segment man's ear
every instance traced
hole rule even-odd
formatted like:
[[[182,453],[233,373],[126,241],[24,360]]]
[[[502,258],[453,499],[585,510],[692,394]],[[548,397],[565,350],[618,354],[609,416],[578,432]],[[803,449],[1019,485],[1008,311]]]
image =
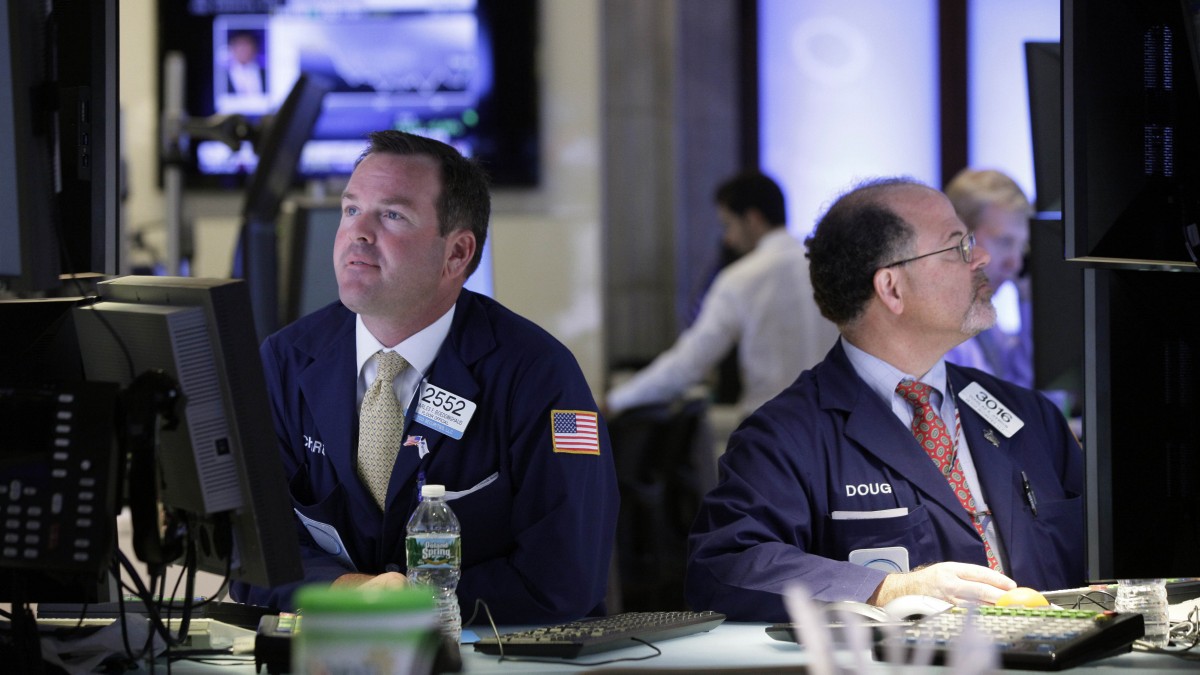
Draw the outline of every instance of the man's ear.
[[[761,236],[772,229],[772,225],[768,220],[761,210],[756,207],[749,207],[746,211],[744,217],[752,226],[756,235]]]
[[[447,235],[446,259],[444,267],[444,271],[447,276],[461,276],[465,279],[469,265],[474,256],[476,249],[476,241],[474,233],[466,229],[458,229]]]
[[[902,272],[896,267],[887,267],[876,270],[873,279],[873,286],[876,296],[888,310],[897,315],[903,312],[904,304],[904,293],[902,287]]]

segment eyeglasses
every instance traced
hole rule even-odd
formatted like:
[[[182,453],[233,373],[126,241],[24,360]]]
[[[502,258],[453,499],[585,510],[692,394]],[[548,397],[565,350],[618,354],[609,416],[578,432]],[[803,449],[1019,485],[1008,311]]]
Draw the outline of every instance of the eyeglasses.
[[[936,255],[957,249],[961,256],[964,263],[971,264],[973,252],[975,245],[975,237],[973,233],[964,233],[957,245],[909,258],[894,262],[881,266],[881,269],[902,265],[927,257]]]

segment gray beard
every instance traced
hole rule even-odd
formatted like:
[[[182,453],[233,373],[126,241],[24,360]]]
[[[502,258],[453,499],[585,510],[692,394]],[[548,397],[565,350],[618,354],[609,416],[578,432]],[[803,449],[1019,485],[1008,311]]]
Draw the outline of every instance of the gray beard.
[[[996,310],[989,299],[977,300],[971,304],[962,322],[962,333],[972,337],[992,327],[997,319]]]

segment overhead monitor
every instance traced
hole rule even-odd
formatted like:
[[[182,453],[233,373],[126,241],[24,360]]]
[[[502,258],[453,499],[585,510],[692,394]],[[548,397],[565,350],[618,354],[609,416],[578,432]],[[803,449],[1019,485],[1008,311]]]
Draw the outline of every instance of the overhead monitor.
[[[371,130],[397,129],[439,139],[482,161],[497,186],[534,186],[539,180],[539,133],[537,0],[375,0],[369,3],[336,3],[307,0],[245,0],[235,3],[159,1],[161,54],[178,51],[186,58],[186,112],[193,117],[237,113],[253,118],[275,111],[301,73],[324,77],[334,83],[312,137],[302,147],[299,176],[304,180],[349,176]],[[195,187],[225,187],[242,184],[259,159],[247,143],[239,151],[213,140],[196,144],[188,163],[188,185]]]
[[[1188,230],[1200,217],[1200,96],[1196,74],[1192,3],[1179,0],[1071,0],[1063,3],[1064,205],[1067,257],[1130,262],[1140,265],[1195,267]],[[1200,246],[1200,232],[1193,239]]]

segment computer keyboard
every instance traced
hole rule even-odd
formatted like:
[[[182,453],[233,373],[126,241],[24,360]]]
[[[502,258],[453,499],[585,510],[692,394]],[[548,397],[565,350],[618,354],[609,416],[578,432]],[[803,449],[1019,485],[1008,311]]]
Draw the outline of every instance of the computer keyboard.
[[[489,654],[500,654],[509,655],[572,658],[604,651],[636,646],[641,641],[652,643],[711,630],[725,620],[724,614],[708,611],[661,611],[657,612],[630,612],[549,626],[520,632],[503,634],[480,639],[474,646],[477,651]]]
[[[932,641],[935,663],[943,663],[948,655],[952,641],[962,633],[970,611],[978,612],[974,618],[977,626],[998,645],[1002,667],[1038,670],[1062,670],[1099,658],[1129,651],[1134,641],[1145,635],[1142,614],[1120,614],[1104,611],[1049,609],[1005,608],[986,606],[973,609],[956,608],[926,618],[907,627],[895,631],[875,644],[875,658],[885,659],[893,648],[914,649],[919,643]]]
[[[70,603],[39,603],[38,618],[73,619],[118,618],[123,615],[147,614],[141,599],[129,595],[122,603],[116,601],[90,604]],[[278,613],[270,608],[233,602],[208,600],[196,598],[189,615],[194,619],[209,619],[255,631],[262,616]],[[180,618],[184,603],[182,599],[177,599],[170,603],[160,604],[156,610],[165,618]]]

